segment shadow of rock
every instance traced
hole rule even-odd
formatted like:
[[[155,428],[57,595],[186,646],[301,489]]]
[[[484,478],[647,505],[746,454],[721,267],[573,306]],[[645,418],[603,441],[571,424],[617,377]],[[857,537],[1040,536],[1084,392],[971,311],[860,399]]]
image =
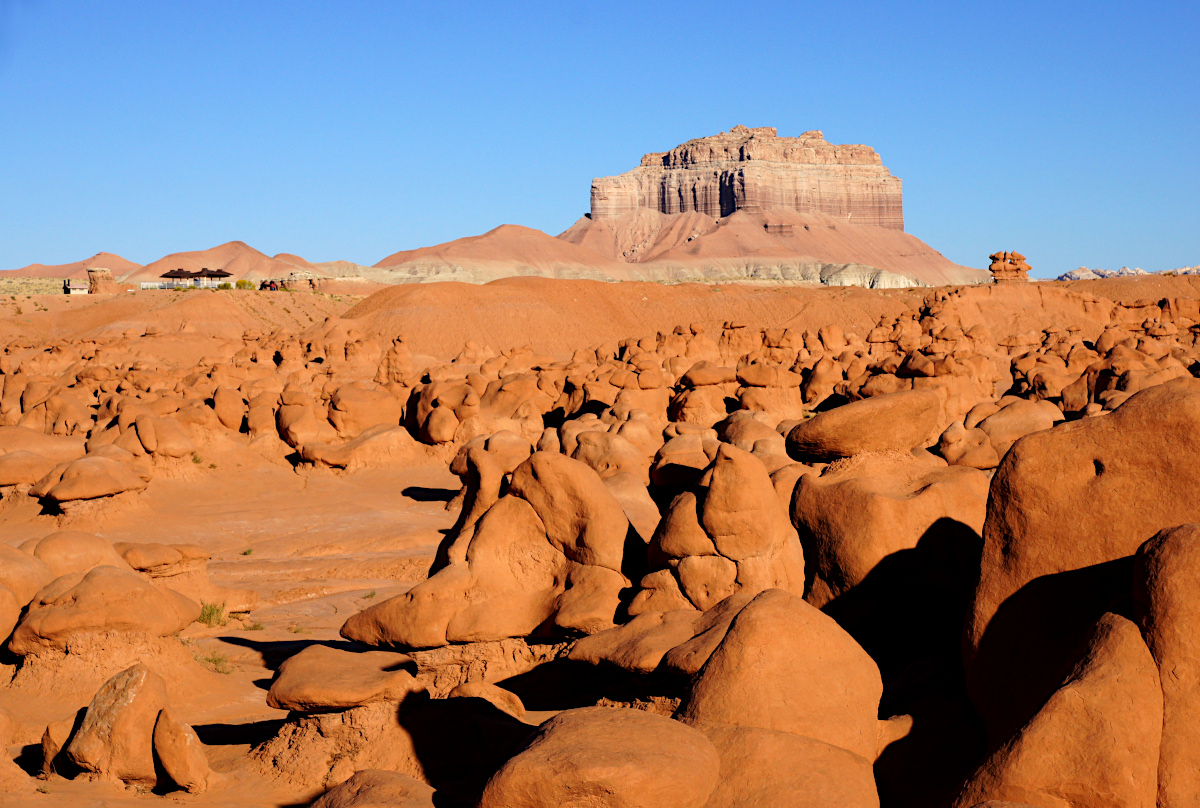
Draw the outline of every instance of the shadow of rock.
[[[987,626],[971,664],[968,682],[972,700],[989,730],[989,749],[997,748],[1038,711],[1079,660],[1080,646],[1105,611],[1132,618],[1133,555],[1087,567],[1039,577],[1026,584],[1003,602]],[[1012,670],[1020,670],[1020,676],[1009,675]]]
[[[450,502],[458,493],[458,489],[446,489],[417,486],[410,486],[403,489],[400,493],[405,497],[420,502]]]
[[[438,792],[437,805],[442,806],[473,806],[478,800],[487,781],[508,760],[524,748],[537,729],[515,719],[481,698],[454,698],[450,699],[409,699],[401,706],[398,718],[401,725],[411,736],[414,750],[428,781]]]
[[[594,705],[604,699],[619,703],[650,701],[656,698],[679,698],[684,695],[688,683],[685,679],[668,673],[638,674],[610,665],[595,665],[589,662],[561,658],[542,664],[530,671],[496,683],[501,687],[517,695],[528,710],[539,711],[562,710]]]
[[[968,698],[960,648],[964,623],[978,576],[982,539],[973,529],[955,520],[943,518],[932,524],[915,547],[885,557],[858,585],[828,603],[824,608],[877,662],[885,689],[880,704],[880,717],[911,715],[913,723],[909,735],[889,745],[874,766],[882,804],[898,808],[937,808],[951,805],[962,782],[971,775],[985,752],[984,730]]]

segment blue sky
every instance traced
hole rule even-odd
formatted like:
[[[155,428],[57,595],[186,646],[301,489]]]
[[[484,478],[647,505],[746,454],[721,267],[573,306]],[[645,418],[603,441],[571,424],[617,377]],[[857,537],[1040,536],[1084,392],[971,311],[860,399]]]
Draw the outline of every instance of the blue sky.
[[[904,182],[906,229],[960,263],[983,267],[988,252],[1013,248],[1026,254],[1040,277],[1081,266],[1159,270],[1200,263],[1200,2],[957,2],[561,3],[220,2],[0,0],[0,268],[75,261],[104,249],[144,264],[173,251],[201,249],[238,238],[269,254],[286,251],[317,261],[344,259],[370,264],[395,252],[518,223],[558,234],[587,210],[590,179],[634,168],[641,155],[738,125],[775,126],[786,136],[821,128],[831,142],[871,144]]]

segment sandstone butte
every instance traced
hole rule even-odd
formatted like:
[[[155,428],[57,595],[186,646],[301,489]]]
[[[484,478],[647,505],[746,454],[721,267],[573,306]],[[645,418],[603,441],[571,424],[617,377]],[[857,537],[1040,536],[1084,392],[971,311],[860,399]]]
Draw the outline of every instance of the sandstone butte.
[[[740,125],[715,136],[693,139],[666,152],[646,154],[637,168],[618,176],[593,179],[591,190],[591,219],[616,218],[645,207],[666,214],[696,212],[713,219],[725,218],[740,210],[758,211],[785,207],[803,213],[820,213],[852,223],[904,230],[901,181],[885,168],[879,155],[867,145],[830,145],[816,129],[794,137],[780,137],[774,127],[749,128]]]
[[[855,808],[1090,808],[1195,805],[1200,767],[1200,505],[1200,278],[1149,276],[1072,282],[883,289],[508,278],[485,284],[395,284],[366,295],[204,290],[19,296],[0,305],[0,806],[374,806],[731,808],[813,806]],[[297,256],[266,257],[236,243],[222,249],[237,266],[301,265]],[[1020,278],[1023,258],[1010,252],[996,258],[998,275]],[[546,236],[546,255],[566,259],[586,248]],[[116,283],[97,267],[84,267],[100,289]],[[524,238],[502,228],[488,243]]]
[[[86,278],[87,268],[108,268],[117,281],[128,283],[158,282],[165,271],[219,269],[232,273],[229,281],[287,280],[293,287],[347,294],[368,294],[383,285],[454,281],[479,284],[513,276],[610,281],[699,282],[894,288],[990,283],[987,271],[957,265],[904,229],[901,180],[890,173],[877,153],[866,145],[831,145],[818,130],[781,138],[774,128],[736,126],[728,132],[692,140],[665,152],[644,155],[640,166],[618,176],[593,179],[590,212],[556,238],[535,229],[506,223],[485,233],[431,246],[394,252],[370,267],[343,260],[315,263],[288,253],[268,256],[237,240],[206,250],[173,253],[143,267],[106,252],[74,264],[28,267],[0,272],[2,278]]]

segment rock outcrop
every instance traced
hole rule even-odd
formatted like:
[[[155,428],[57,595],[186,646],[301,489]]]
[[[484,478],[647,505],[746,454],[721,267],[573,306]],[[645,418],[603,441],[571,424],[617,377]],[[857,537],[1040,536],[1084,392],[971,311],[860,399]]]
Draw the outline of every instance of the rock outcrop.
[[[827,143],[821,131],[808,131],[797,137],[778,137],[776,128],[736,126],[727,133],[691,140],[669,151],[644,155],[639,167],[618,176],[593,179],[591,194],[591,216],[596,219],[623,215],[644,207],[667,214],[695,211],[713,218],[724,218],[739,210],[782,208],[830,215],[848,222],[903,229],[901,180],[891,175],[874,149],[861,145],[838,145]]]
[[[115,281],[111,269],[96,267],[87,268],[88,294],[109,294],[123,291],[127,287]]]
[[[990,256],[992,262],[989,267],[995,283],[1019,283],[1029,281],[1028,274],[1031,268],[1022,254],[1014,252],[999,252]]]

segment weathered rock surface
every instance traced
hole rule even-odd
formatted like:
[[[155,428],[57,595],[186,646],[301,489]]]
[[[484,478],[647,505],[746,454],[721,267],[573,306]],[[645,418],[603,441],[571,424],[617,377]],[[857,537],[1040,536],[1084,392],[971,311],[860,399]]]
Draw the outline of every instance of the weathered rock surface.
[[[163,707],[154,726],[153,739],[154,752],[163,769],[175,784],[191,793],[200,793],[207,789],[213,776],[202,744],[194,729],[182,720],[168,707]]]
[[[717,784],[720,761],[716,747],[700,732],[676,721],[637,710],[597,707],[565,711],[544,724],[525,750],[513,758],[490,780],[479,804],[480,808],[552,808],[565,805],[604,805],[619,808],[654,806],[665,808],[702,808]]]
[[[101,565],[83,575],[70,575],[57,579],[40,591],[14,632],[8,647],[16,654],[27,655],[50,649],[64,649],[72,636],[87,632],[125,632],[160,637],[178,632],[200,616],[200,605],[175,592],[155,587],[133,572]]]
[[[879,748],[878,708],[883,686],[875,662],[833,620],[799,598],[777,589],[762,593],[738,614],[721,642],[700,671],[679,713],[680,719],[693,725],[724,724],[777,730],[811,738],[846,749],[864,759],[874,761]]]
[[[71,760],[80,767],[101,777],[152,787],[157,781],[154,757],[155,724],[160,711],[167,706],[166,682],[144,665],[138,664],[113,677],[95,695],[79,728],[72,738],[66,751]]]
[[[413,677],[416,665],[406,655],[379,651],[356,653],[337,649],[324,645],[312,645],[283,662],[267,696],[267,703],[272,707],[303,712],[344,709],[378,701],[400,702],[409,694],[424,689]]]
[[[594,219],[618,216],[644,207],[668,214],[696,211],[712,218],[722,218],[742,209],[785,208],[833,215],[853,222],[903,229],[901,181],[884,168],[878,155],[870,147],[828,144],[820,131],[807,132],[797,137],[778,137],[775,128],[737,126],[728,132],[693,140],[664,153],[646,154],[639,167],[622,175],[592,180],[591,214]]]
[[[837,746],[788,732],[748,727],[711,726],[701,728],[717,748],[721,757],[720,782],[707,803],[707,808],[757,808],[761,806],[789,806],[793,808],[829,808],[834,805],[849,808],[875,808],[879,803],[870,761]]]
[[[937,395],[933,392],[914,390],[881,395],[854,402],[816,415],[792,429],[787,438],[788,453],[800,461],[829,461],[867,451],[903,451],[928,446],[936,436],[942,416],[942,408]]]
[[[971,808],[986,799],[1021,801],[1032,805],[1111,806],[1150,808],[1156,805],[1159,744],[1163,731],[1163,699],[1157,668],[1134,622],[1108,613],[1101,618],[1085,644],[1083,658],[1063,684],[1030,721],[990,757],[960,795],[957,808]]]
[[[1096,619],[1119,599],[1128,597],[1134,554],[1142,543],[1164,528],[1200,519],[1200,507],[1193,493],[1200,484],[1200,381],[1189,379],[1165,383],[1136,394],[1108,416],[1080,420],[1018,439],[1001,463],[991,484],[979,583],[967,625],[965,662],[974,702],[985,721],[993,743],[1000,743],[1032,715],[1071,668],[1070,651]]]
[[[983,530],[989,482],[985,474],[972,468],[939,466],[906,453],[887,453],[865,453],[831,464],[820,474],[803,475],[794,488],[791,512],[804,549],[807,578],[806,599],[819,607],[856,587],[889,555],[917,547],[920,542],[954,541],[960,535],[976,536]]]
[[[408,775],[392,771],[368,769],[356,773],[345,782],[327,792],[312,804],[312,808],[433,808],[434,788]]]
[[[1163,724],[1158,766],[1158,805],[1164,808],[1194,805],[1200,790],[1200,596],[1200,525],[1190,524],[1162,531],[1139,548],[1136,559],[1134,601],[1143,634],[1158,666],[1163,698]]]

